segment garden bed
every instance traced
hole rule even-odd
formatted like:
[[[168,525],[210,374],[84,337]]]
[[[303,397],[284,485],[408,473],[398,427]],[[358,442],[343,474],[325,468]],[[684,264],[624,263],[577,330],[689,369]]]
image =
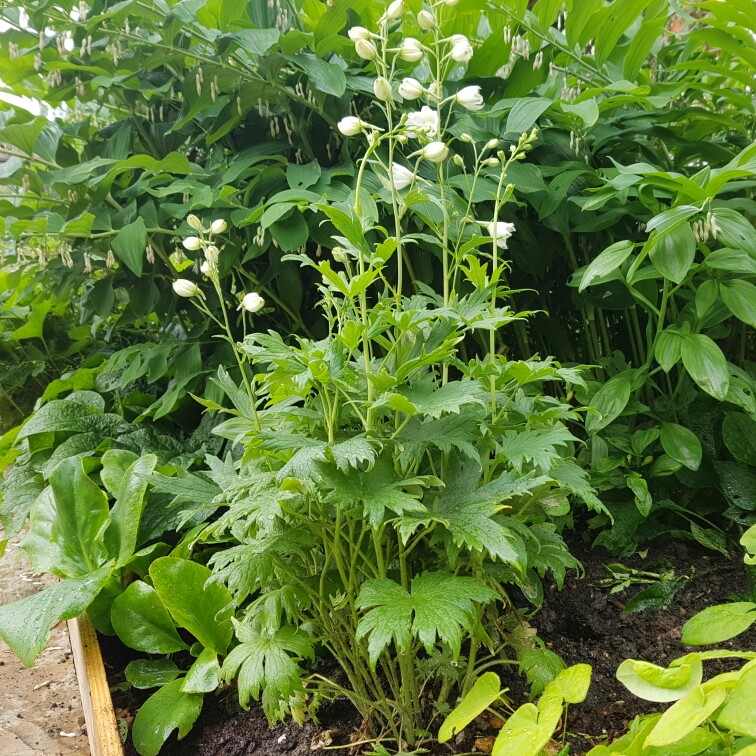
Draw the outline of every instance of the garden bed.
[[[568,664],[589,663],[593,668],[591,688],[586,703],[571,707],[568,729],[572,753],[586,753],[593,745],[619,736],[634,716],[660,710],[664,706],[641,700],[629,693],[615,678],[616,667],[626,658],[644,659],[663,665],[687,652],[680,642],[681,627],[688,618],[706,607],[749,592],[748,578],[739,559],[729,559],[686,542],[664,541],[649,548],[646,556],[615,560],[600,552],[573,545],[574,554],[583,562],[586,572],[584,580],[570,574],[562,591],[547,583],[544,606],[531,621],[541,639]],[[290,721],[271,730],[260,708],[254,704],[248,713],[239,708],[234,690],[219,697],[207,696],[203,712],[191,733],[180,742],[173,735],[160,753],[168,756],[232,756],[287,754],[299,756],[319,751],[318,744],[347,744],[359,727],[361,718],[347,705],[336,702],[320,710],[320,727],[308,722],[303,728]],[[605,565],[617,561],[634,569],[686,576],[672,605],[633,613],[624,611],[624,604],[645,585],[636,585],[614,595],[603,581],[609,576]],[[137,655],[112,639],[103,639],[103,655],[111,686],[123,688],[123,666]],[[432,754],[482,752],[496,731],[477,721],[453,747],[437,746]],[[113,694],[117,715],[130,720],[143,698],[142,691],[118,690]],[[529,696],[522,677],[504,673],[502,679],[516,705]],[[756,628],[722,646],[729,648],[750,648],[756,646]],[[724,669],[708,661],[707,677]],[[127,756],[137,756],[129,741],[124,749]]]

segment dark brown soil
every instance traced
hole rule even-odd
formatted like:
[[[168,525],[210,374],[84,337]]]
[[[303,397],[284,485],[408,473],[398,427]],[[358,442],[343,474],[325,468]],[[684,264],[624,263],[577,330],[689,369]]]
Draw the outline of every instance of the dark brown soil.
[[[586,703],[571,707],[568,724],[570,753],[579,754],[622,733],[628,722],[637,715],[660,710],[660,706],[634,698],[615,678],[615,670],[626,657],[666,664],[691,650],[680,643],[681,625],[701,608],[750,592],[748,578],[739,557],[728,559],[690,544],[670,541],[651,547],[644,559],[638,556],[622,560],[623,564],[638,569],[657,571],[674,567],[675,575],[691,577],[680,589],[672,606],[635,613],[624,612],[624,604],[644,586],[633,587],[612,595],[602,582],[607,576],[604,564],[617,561],[578,545],[573,551],[586,567],[585,579],[569,576],[562,591],[547,583],[544,606],[531,621],[549,648],[559,654],[567,664],[588,663],[593,666],[592,683]],[[222,696],[208,695],[196,726],[182,742],[171,737],[160,756],[260,756],[326,754],[317,744],[332,738],[331,745],[348,744],[361,719],[347,703],[334,702],[319,711],[320,726],[308,723],[301,727],[291,722],[271,730],[258,706],[247,712],[240,710],[233,690]],[[435,754],[466,753],[481,749],[495,732],[473,723],[453,751],[449,746],[437,746],[429,752]],[[104,641],[103,651],[112,684],[124,680],[120,673],[132,654],[119,649],[114,642]],[[114,704],[122,717],[131,718],[144,696],[142,691],[115,691]],[[527,700],[528,693],[522,678],[501,676],[515,704]],[[756,649],[756,627],[723,647]],[[707,662],[709,676],[724,669]],[[137,756],[127,742],[126,756]],[[345,749],[333,753],[356,753]]]

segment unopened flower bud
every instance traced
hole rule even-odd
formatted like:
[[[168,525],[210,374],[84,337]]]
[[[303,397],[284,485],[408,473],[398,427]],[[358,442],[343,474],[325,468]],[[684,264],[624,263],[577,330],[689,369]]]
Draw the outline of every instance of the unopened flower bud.
[[[210,277],[217,267],[209,261],[205,260],[200,266],[200,271],[204,276]]]
[[[359,40],[370,40],[372,35],[367,28],[360,26],[356,26],[348,29],[348,35],[351,40],[356,43]]]
[[[495,157],[491,157],[482,161],[483,164],[491,167],[495,167],[499,165],[500,163],[499,159]]]
[[[243,297],[241,301],[240,307],[251,313],[256,313],[264,307],[265,303],[264,299],[256,292],[250,292]]]
[[[423,29],[427,30],[431,30],[435,28],[436,24],[435,17],[430,11],[426,10],[421,10],[417,15],[417,19],[419,24]]]
[[[341,133],[346,136],[355,136],[363,131],[367,124],[359,118],[355,116],[346,116],[338,122],[337,127],[340,132]]]
[[[484,100],[480,92],[480,86],[467,86],[458,91],[454,97],[455,101],[462,105],[465,109],[472,111],[478,111],[484,107]]]
[[[499,146],[499,140],[496,138],[492,138],[486,143],[485,148],[486,149],[494,149]]]
[[[419,151],[422,158],[434,163],[441,163],[448,157],[449,149],[445,143],[438,141],[433,141],[426,145]]]
[[[392,99],[392,92],[390,83],[385,77],[379,76],[374,82],[373,88],[376,98],[383,102],[390,102]]]
[[[400,18],[405,11],[405,5],[404,0],[393,0],[388,7],[385,14],[385,17],[390,20],[394,20]]]
[[[197,231],[202,232],[203,228],[202,224],[199,218],[193,214],[189,214],[186,219],[188,225],[193,229]]]
[[[195,236],[191,236],[184,239],[182,243],[185,249],[191,251],[195,251],[200,249],[202,245],[201,239]]]
[[[223,219],[217,219],[212,222],[210,230],[212,234],[221,234],[226,231],[228,227],[227,222]]]
[[[347,261],[348,257],[347,251],[344,247],[337,246],[332,249],[332,255],[334,260],[339,263],[343,263]]]
[[[178,279],[172,283],[172,287],[175,293],[179,296],[186,298],[190,298],[196,296],[200,291],[198,286],[190,280],[184,279]]]
[[[466,39],[464,42],[460,42],[453,44],[450,55],[453,60],[457,62],[468,62],[473,56],[474,52],[472,47]]]
[[[473,137],[466,132],[462,132],[459,137],[460,140],[467,143],[474,143],[474,141]]]
[[[205,251],[205,258],[210,264],[215,265],[218,263],[220,251],[216,246],[212,245],[207,247]]]
[[[398,86],[398,91],[401,97],[405,100],[415,100],[423,94],[424,89],[421,83],[415,79],[410,77],[408,77],[403,79],[402,83]]]
[[[452,159],[455,164],[456,165],[461,168],[464,168],[464,161],[462,157],[458,154],[455,154]]]
[[[421,43],[415,38],[408,37],[402,40],[399,49],[399,56],[404,60],[408,62],[417,62],[421,60],[423,56],[423,48]]]
[[[366,60],[374,60],[377,56],[377,49],[374,43],[370,40],[358,39],[355,45],[355,49],[359,57],[360,57]]]

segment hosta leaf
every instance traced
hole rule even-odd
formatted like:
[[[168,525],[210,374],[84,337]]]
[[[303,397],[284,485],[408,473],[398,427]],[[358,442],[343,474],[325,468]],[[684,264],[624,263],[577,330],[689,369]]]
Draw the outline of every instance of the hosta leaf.
[[[165,685],[143,703],[136,716],[132,730],[132,739],[135,747],[141,756],[158,756],[163,745],[173,731],[178,728],[178,739],[185,737],[190,731],[201,712],[204,696],[200,694],[182,692],[181,687],[184,680],[178,679]]]
[[[719,708],[727,695],[727,691],[721,687],[707,689],[702,685],[696,687],[666,710],[644,742],[644,747],[660,747],[669,745],[681,739],[689,734]]]
[[[399,653],[409,652],[411,638],[417,638],[431,654],[437,639],[447,645],[456,659],[460,652],[463,630],[471,630],[474,621],[476,604],[496,600],[497,594],[475,578],[455,576],[442,572],[420,574],[414,578],[409,592],[393,581],[386,579],[369,580],[364,583],[356,602],[357,608],[369,610],[358,623],[357,638],[367,637],[371,666],[375,666],[382,651],[393,641]]]
[[[749,602],[735,602],[721,605],[710,606],[693,616],[684,624],[682,632],[682,642],[691,645],[703,645],[723,642],[744,632],[756,622],[756,604]]]
[[[445,743],[461,731],[480,714],[488,708],[501,694],[501,685],[498,675],[493,672],[486,672],[477,679],[473,686],[465,695],[463,699],[446,718],[439,729],[438,736],[439,743]]]
[[[270,633],[260,633],[245,625],[237,625],[237,634],[241,643],[233,649],[223,663],[221,678],[227,682],[237,678],[240,705],[247,709],[250,698],[259,699],[262,691],[263,709],[271,722],[278,719],[283,702],[287,702],[292,695],[303,691],[302,679],[303,671],[297,662],[305,658],[313,658],[313,651],[310,639],[304,632],[292,626],[281,627]]]
[[[664,668],[649,662],[627,659],[617,668],[616,678],[633,694],[648,701],[667,702],[678,700],[702,682],[703,671],[701,659],[698,654],[694,653],[672,661],[668,667]]]

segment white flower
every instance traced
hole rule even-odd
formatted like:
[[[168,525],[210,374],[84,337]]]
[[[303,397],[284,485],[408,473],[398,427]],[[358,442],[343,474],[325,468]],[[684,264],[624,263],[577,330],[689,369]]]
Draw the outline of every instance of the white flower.
[[[240,307],[251,313],[256,313],[264,307],[265,301],[257,292],[249,292],[241,299]]]
[[[191,236],[184,239],[182,243],[185,249],[191,251],[195,251],[200,249],[202,245],[201,239],[195,236]]]
[[[393,0],[388,7],[385,14],[385,17],[390,20],[394,20],[400,18],[405,10],[405,5],[404,0]]]
[[[416,62],[420,61],[424,54],[422,44],[415,38],[408,37],[402,40],[401,44],[398,51],[399,56],[404,60],[410,62]]]
[[[444,4],[445,5],[450,7],[455,6],[458,4],[459,0],[443,0]]]
[[[204,253],[206,261],[212,265],[216,265],[218,263],[220,251],[216,246],[212,245],[208,246]]]
[[[227,222],[223,219],[217,219],[212,222],[210,230],[212,234],[221,234],[226,231],[228,227]]]
[[[200,266],[200,271],[204,276],[210,277],[215,270],[216,269],[216,265],[205,259]]]
[[[390,102],[392,98],[392,92],[390,83],[384,76],[380,76],[374,81],[373,90],[377,99],[384,102]]]
[[[484,100],[480,92],[480,86],[467,86],[458,91],[454,97],[456,102],[468,110],[473,111],[478,111],[484,107]]]
[[[431,30],[435,28],[436,24],[435,18],[433,14],[427,10],[423,9],[417,15],[417,19],[420,27],[426,30]]]
[[[346,116],[339,121],[337,125],[338,130],[345,136],[354,136],[362,132],[368,124],[355,116]]]
[[[177,279],[172,285],[174,292],[179,296],[189,298],[196,296],[200,291],[198,286],[190,280],[184,279]]]
[[[499,248],[507,249],[507,240],[515,231],[515,226],[513,223],[503,222],[498,222],[494,223],[493,221],[486,224],[484,224],[488,234],[492,237],[496,239],[496,243]]]
[[[204,230],[201,222],[199,218],[193,214],[188,215],[186,220],[188,225],[193,229],[200,232]]]
[[[452,59],[458,62],[468,62],[473,57],[474,51],[469,41],[465,37],[464,40],[453,43],[450,55]],[[453,35],[456,36],[463,37],[463,35]]]
[[[437,111],[427,106],[423,106],[420,111],[416,111],[410,112],[407,116],[406,125],[406,129],[409,134],[415,137],[422,135],[432,138],[438,136],[439,124],[439,119]]]
[[[377,49],[375,44],[370,40],[360,39],[355,42],[355,49],[359,57],[360,57],[366,60],[374,60],[377,56]]]
[[[405,100],[413,100],[419,97],[423,94],[424,89],[421,83],[415,79],[410,77],[408,77],[403,79],[402,83],[398,86],[398,91],[401,97]]]
[[[449,149],[445,143],[438,141],[433,141],[426,145],[419,151],[422,158],[434,163],[441,163],[448,157]]]
[[[351,40],[356,43],[359,40],[370,40],[372,35],[370,31],[364,27],[360,26],[356,26],[348,29],[348,35]]]
[[[406,188],[412,184],[414,180],[414,173],[398,163],[393,163],[391,167],[393,184],[398,191]]]

